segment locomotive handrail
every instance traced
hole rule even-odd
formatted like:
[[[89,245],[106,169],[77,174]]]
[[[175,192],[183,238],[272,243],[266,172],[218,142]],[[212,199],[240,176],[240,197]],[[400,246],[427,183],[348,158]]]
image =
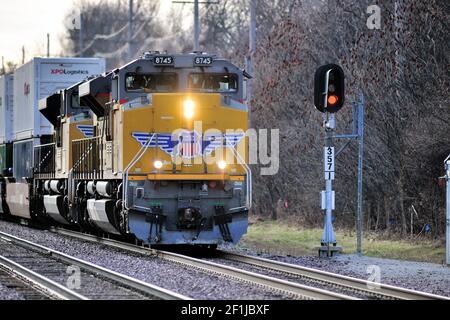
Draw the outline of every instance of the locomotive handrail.
[[[250,167],[247,164],[242,158],[235,148],[231,148],[239,163],[240,162],[244,168],[246,172],[246,200],[246,204],[249,210],[251,210],[250,209],[252,205],[252,175]]]
[[[78,168],[78,167],[81,163],[91,151],[93,149],[93,145],[91,145],[78,159],[77,163],[74,164],[71,170],[75,169],[73,168]],[[91,140],[99,137],[94,137],[96,138],[89,138],[89,140]],[[74,140],[71,142],[77,142],[80,140]],[[84,138],[83,140],[85,140]]]
[[[53,143],[42,144],[34,146],[33,147],[33,148],[37,148],[53,145],[55,145],[55,142],[51,142]]]
[[[123,180],[123,187],[124,185],[122,197],[123,203],[125,210],[128,210],[127,200],[128,178],[128,174],[130,169],[134,166],[136,162],[140,160],[150,145],[153,140],[154,136],[155,138],[156,133],[152,133],[154,134],[148,140],[135,155],[128,165],[127,166],[124,171]]]
[[[34,159],[33,174],[50,174],[54,173],[55,167],[55,161],[54,157],[55,151],[55,143],[49,143],[40,145],[33,146],[33,153]]]
[[[74,169],[77,169],[80,165],[86,158],[93,148],[93,144],[91,144],[89,148],[84,151],[79,157],[76,162],[69,171],[68,176],[69,181],[71,181],[68,185],[68,194],[70,198],[70,202],[73,202],[74,198],[73,190],[74,186],[74,181],[72,178]],[[93,140],[97,140],[101,137],[99,136],[95,137],[72,140],[72,145],[77,142]]]
[[[73,138],[72,143],[75,142],[87,141],[92,140],[99,138],[101,138],[101,136],[94,136],[96,137],[82,138],[78,139],[74,139]]]
[[[80,144],[83,149],[83,143],[89,143],[88,147],[82,150],[76,150],[81,151],[80,154],[76,154],[78,157],[77,162],[73,164],[71,170],[73,171],[77,169],[86,159],[91,153],[94,148],[94,144],[98,142],[101,144],[101,136],[96,136],[96,137],[77,139],[72,141],[72,146],[76,146],[78,148]],[[101,167],[102,159],[98,160],[98,169],[96,164],[92,164],[91,162],[86,165],[91,165],[95,167],[91,168],[87,168],[92,170],[88,173],[94,175],[95,180],[96,172],[101,173]],[[103,153],[99,152],[100,159]],[[75,150],[73,150],[74,155],[75,155]]]
[[[148,148],[155,137],[156,133],[154,133],[150,138],[141,148],[135,155],[128,165],[124,170],[123,181],[124,188],[122,198],[125,210],[128,210],[127,196],[128,182],[128,177],[129,171],[142,157]],[[252,175],[250,167],[246,163],[235,149],[236,148],[231,148],[239,163],[242,164],[246,173],[246,205],[249,210],[252,205]]]

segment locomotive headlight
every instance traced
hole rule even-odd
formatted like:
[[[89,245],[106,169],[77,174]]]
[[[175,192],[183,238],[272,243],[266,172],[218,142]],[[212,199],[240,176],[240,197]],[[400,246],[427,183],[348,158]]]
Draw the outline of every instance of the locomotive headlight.
[[[160,160],[155,160],[153,164],[156,169],[161,169],[163,165],[162,161]]]
[[[226,162],[222,160],[223,161],[219,161],[217,164],[219,169],[224,170],[226,168],[227,164]]]
[[[183,104],[184,111],[184,115],[187,119],[191,119],[194,115],[194,108],[195,106],[193,101],[188,99],[189,100],[185,100]]]

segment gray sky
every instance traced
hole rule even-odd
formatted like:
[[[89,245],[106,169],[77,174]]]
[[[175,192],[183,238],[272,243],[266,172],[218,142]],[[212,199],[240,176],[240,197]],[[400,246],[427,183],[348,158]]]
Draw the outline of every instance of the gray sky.
[[[50,32],[51,46],[51,50],[54,54],[60,52],[59,37],[63,29],[63,18],[65,14],[71,7],[73,0],[0,0],[0,55],[5,57],[5,61],[21,61],[22,54],[21,49],[24,44],[28,58],[35,53],[46,53],[46,34]]]
[[[72,8],[72,4],[74,0],[0,0],[0,56],[4,56],[6,61],[21,62],[22,56],[22,46],[25,46],[26,52],[26,60],[29,60],[32,56],[46,54],[46,35],[50,32],[51,55],[56,55],[61,52],[60,39],[63,29],[64,17]],[[163,13],[167,12],[171,5],[171,0],[160,0]]]

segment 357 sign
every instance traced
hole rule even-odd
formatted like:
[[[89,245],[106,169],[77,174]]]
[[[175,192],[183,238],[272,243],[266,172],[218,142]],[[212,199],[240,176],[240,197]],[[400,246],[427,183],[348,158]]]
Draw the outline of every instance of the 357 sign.
[[[334,157],[335,159],[334,147],[328,146],[324,148],[324,175],[326,180],[334,180]]]

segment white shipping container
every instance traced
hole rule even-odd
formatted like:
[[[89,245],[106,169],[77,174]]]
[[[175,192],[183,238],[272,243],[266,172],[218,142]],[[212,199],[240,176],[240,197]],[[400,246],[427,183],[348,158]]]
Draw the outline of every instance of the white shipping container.
[[[16,70],[14,76],[14,98],[13,127],[13,139],[16,141],[51,134],[53,129],[51,123],[40,114],[38,107],[39,100],[54,93],[59,90],[66,88],[92,75],[99,75],[105,72],[105,60],[101,58],[35,58]]]
[[[13,137],[12,129],[13,123],[13,80],[14,78],[12,74],[8,74],[0,77],[0,144],[11,142]]]

